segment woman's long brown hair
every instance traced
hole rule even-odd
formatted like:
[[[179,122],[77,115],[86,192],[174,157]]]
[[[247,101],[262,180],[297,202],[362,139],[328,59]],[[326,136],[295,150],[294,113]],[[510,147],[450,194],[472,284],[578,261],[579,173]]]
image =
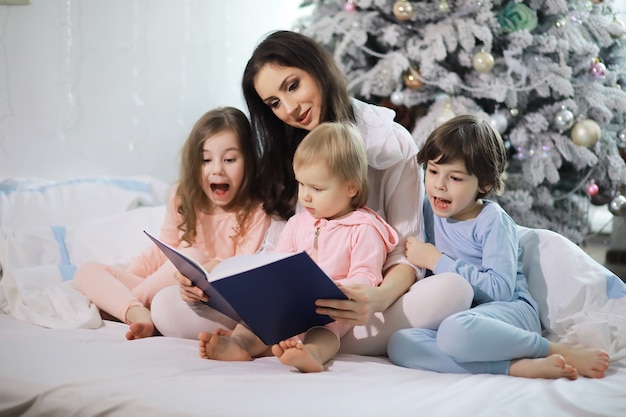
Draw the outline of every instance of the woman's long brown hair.
[[[271,214],[276,214],[286,219],[294,213],[297,200],[297,188],[292,167],[292,159],[296,148],[308,131],[291,127],[280,120],[258,95],[254,85],[255,78],[261,69],[268,64],[299,68],[311,75],[316,82],[322,95],[321,122],[332,121],[355,121],[345,79],[330,53],[314,40],[304,35],[289,31],[277,31],[270,34],[257,46],[247,64],[243,75],[242,84],[243,93],[249,110],[253,132],[261,149],[260,177],[258,182],[266,211]]]

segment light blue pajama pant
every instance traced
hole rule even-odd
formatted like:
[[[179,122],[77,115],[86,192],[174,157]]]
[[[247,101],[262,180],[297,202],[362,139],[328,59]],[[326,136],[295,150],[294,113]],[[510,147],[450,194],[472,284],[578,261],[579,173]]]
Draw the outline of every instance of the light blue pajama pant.
[[[521,358],[536,358],[548,356],[549,341],[541,336],[541,327],[538,314],[532,306],[521,299],[512,302],[493,301],[450,316],[443,321],[437,331],[428,329],[415,328],[399,330],[391,336],[388,346],[388,356],[393,363],[406,367],[445,373],[496,374],[508,374],[511,360]]]

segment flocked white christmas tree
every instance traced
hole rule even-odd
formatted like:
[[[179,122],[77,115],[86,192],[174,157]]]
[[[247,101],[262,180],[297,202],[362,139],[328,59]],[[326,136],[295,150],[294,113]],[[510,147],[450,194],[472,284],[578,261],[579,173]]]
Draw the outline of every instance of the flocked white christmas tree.
[[[554,229],[581,244],[589,231],[588,215],[590,204],[606,205],[615,216],[626,216],[626,167],[623,156],[626,145],[626,25],[616,16],[612,1],[594,0],[493,0],[442,0],[420,1],[394,0],[305,0],[301,6],[312,9],[295,29],[314,38],[330,50],[346,75],[352,95],[369,102],[378,103],[394,108],[420,146],[433,128],[457,114],[470,113],[484,117],[501,133],[509,150],[507,191],[497,199],[520,225]]]

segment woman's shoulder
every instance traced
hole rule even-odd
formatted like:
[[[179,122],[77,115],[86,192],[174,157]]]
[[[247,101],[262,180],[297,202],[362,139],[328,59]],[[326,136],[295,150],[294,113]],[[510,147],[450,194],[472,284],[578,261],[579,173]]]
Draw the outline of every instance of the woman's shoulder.
[[[417,153],[417,146],[411,134],[402,126],[394,121],[395,112],[388,108],[368,103],[352,98],[352,102],[357,125],[367,149],[369,166],[381,170],[414,157]]]
[[[395,123],[394,121],[395,113],[392,109],[370,103],[365,102],[355,98],[351,98],[351,101],[357,124],[360,125],[366,126],[372,129],[390,129]]]

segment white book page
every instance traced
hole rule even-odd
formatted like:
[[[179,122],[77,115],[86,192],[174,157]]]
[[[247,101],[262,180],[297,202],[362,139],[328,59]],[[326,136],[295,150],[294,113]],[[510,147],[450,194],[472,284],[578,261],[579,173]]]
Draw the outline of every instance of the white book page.
[[[269,264],[288,257],[296,255],[296,253],[255,253],[257,254],[243,255],[239,255],[228,258],[222,261],[216,266],[214,268],[209,275],[209,282],[213,282],[220,279]]]

